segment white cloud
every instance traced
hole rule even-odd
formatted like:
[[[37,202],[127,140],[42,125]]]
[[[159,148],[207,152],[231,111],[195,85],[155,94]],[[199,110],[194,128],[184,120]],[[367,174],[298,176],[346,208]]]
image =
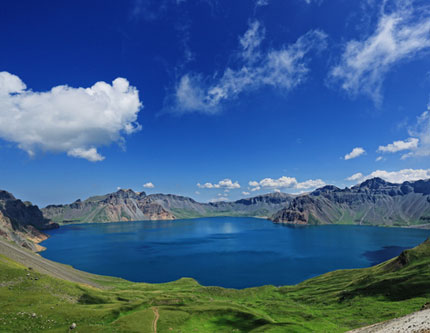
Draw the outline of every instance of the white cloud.
[[[144,184],[143,187],[146,188],[154,188],[155,186],[152,182],[148,182]]]
[[[356,158],[365,153],[365,151],[364,149],[360,147],[356,147],[349,153],[344,156],[344,159],[347,160]]]
[[[74,148],[70,150],[67,153],[68,156],[76,157],[86,159],[89,161],[94,162],[101,161],[105,159],[105,157],[100,155],[95,148],[84,149],[82,148]]]
[[[276,193],[280,193],[282,191],[278,189],[274,189],[275,194]]]
[[[381,88],[385,75],[393,66],[403,60],[408,60],[422,54],[422,51],[430,48],[430,18],[427,11],[422,8],[415,8],[410,0],[395,1],[394,10],[388,12],[385,0],[383,3],[377,27],[373,34],[362,40],[352,40],[347,43],[339,63],[330,72],[330,77],[336,81],[340,82],[343,89],[352,95],[365,94],[371,97],[376,104],[382,101]]]
[[[366,176],[364,176],[360,173],[358,173],[348,178],[348,180],[354,180],[358,182],[361,182],[365,180],[377,177],[381,178],[389,182],[396,183],[402,183],[406,181],[413,181],[430,178],[430,169],[404,169],[397,171],[393,171],[377,170]],[[359,175],[363,176],[360,178]]]
[[[391,144],[389,144],[385,146],[379,146],[378,150],[376,151],[381,152],[388,152],[392,153],[404,150],[409,150],[417,148],[419,140],[420,139],[414,138],[409,138],[403,141],[401,140],[395,141]]]
[[[430,114],[429,110],[430,108],[430,104],[427,110],[417,117],[416,124],[409,128],[408,133],[411,137],[403,141],[402,140],[394,141],[393,143],[386,146],[381,146],[378,148],[378,152],[388,152],[392,153],[400,151],[408,150],[410,152],[404,153],[401,157],[401,159],[405,159],[413,157],[426,157],[430,156]]]
[[[264,188],[278,188],[276,187],[283,188],[289,188],[297,185],[297,181],[295,178],[283,176],[278,179],[266,178],[260,181],[259,184]]]
[[[141,108],[141,104],[136,88],[132,87],[125,78],[116,78],[111,85],[104,82],[98,82],[88,88],[73,88],[65,85],[57,86],[46,92],[35,92],[27,88],[18,76],[5,72],[0,72],[0,138],[12,142],[17,143],[19,148],[25,151],[31,156],[35,155],[38,151],[55,152],[66,152],[69,156],[83,158],[93,162],[100,161],[105,158],[97,152],[98,147],[105,146],[115,142],[123,145],[124,139],[123,134],[130,134],[140,129],[140,125],[136,122],[138,113]]]
[[[252,187],[250,191],[256,191],[262,189],[269,189],[278,190],[283,188],[306,189],[315,188],[320,187],[325,185],[326,183],[320,179],[313,180],[311,179],[303,182],[299,182],[293,177],[289,177],[283,176],[277,179],[265,178],[259,181],[251,181],[247,184]]]
[[[263,86],[270,86],[288,91],[300,84],[305,80],[309,71],[307,64],[307,54],[312,50],[320,50],[326,47],[326,34],[317,30],[310,31],[299,38],[295,43],[277,50],[273,50],[263,53],[261,45],[264,39],[265,31],[260,22],[256,21],[250,23],[250,27],[240,39],[240,49],[238,53],[238,62],[234,68],[227,67],[220,76],[215,75],[205,78],[201,75],[193,73],[188,73],[182,76],[175,88],[175,92],[166,100],[167,108],[173,111],[181,113],[193,112],[214,113],[219,112],[221,103],[227,100],[235,98],[243,92],[255,90]]]
[[[382,159],[383,161],[383,157],[382,156],[378,156],[375,160],[377,162],[381,161]]]
[[[236,181],[237,182],[234,182],[230,179],[225,179],[223,180],[222,180],[217,183],[212,183],[208,182],[203,184],[197,183],[197,186],[200,188],[212,189],[213,188],[220,189],[218,188],[232,189],[236,189],[240,188],[240,184]]]
[[[216,197],[218,198],[214,198],[208,201],[211,203],[223,202],[228,201],[228,198],[226,197]]]
[[[242,195],[246,196],[250,195],[250,192],[244,191],[243,190]]]
[[[418,118],[417,116],[417,121],[415,125],[409,130],[409,135],[417,137],[419,141],[418,147],[413,148],[411,152],[402,156],[402,158],[411,157],[413,156],[418,157],[423,157],[430,156],[430,115],[429,111],[428,111],[424,111]],[[429,110],[430,106],[429,105],[428,110]]]
[[[239,40],[242,50],[242,55],[243,59],[252,63],[262,56],[261,55],[259,48],[264,38],[265,33],[264,29],[258,21],[253,21],[250,25],[249,29],[246,32]]]
[[[317,180],[309,180],[299,183],[297,183],[296,188],[299,189],[306,189],[322,187],[322,186],[326,185],[326,183],[320,179],[315,179]]]
[[[347,178],[346,179],[350,181],[355,181],[363,179],[364,177],[362,173],[358,172]]]

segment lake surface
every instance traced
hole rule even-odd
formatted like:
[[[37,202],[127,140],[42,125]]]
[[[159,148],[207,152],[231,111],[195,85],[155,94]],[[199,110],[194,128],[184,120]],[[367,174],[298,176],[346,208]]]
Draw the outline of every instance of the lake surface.
[[[182,277],[193,277],[203,285],[213,285],[225,287],[242,288],[269,284],[278,285],[295,284],[311,277],[337,269],[367,267],[398,255],[403,249],[413,247],[424,241],[430,234],[429,230],[334,225],[299,227],[279,225],[263,219],[248,218],[217,217],[186,220],[163,221],[121,222],[117,223],[69,225],[47,232],[52,236],[42,244],[48,249],[40,254],[46,258],[71,265],[78,269],[98,274],[121,277],[133,281],[157,283],[176,280]]]

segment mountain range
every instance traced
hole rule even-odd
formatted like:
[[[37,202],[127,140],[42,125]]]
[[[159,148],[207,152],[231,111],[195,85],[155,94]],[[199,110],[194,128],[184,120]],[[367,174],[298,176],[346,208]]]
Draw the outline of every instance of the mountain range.
[[[103,222],[149,220],[167,220],[215,216],[247,216],[268,218],[292,201],[295,196],[283,193],[272,193],[230,202],[200,203],[188,197],[169,194],[154,194],[148,195],[144,192],[136,192],[130,189],[122,190],[101,196],[91,197],[83,201],[77,200],[71,204],[61,205],[49,205],[41,210],[45,217],[61,224],[83,222]]]
[[[265,218],[277,223],[300,225],[339,224],[348,224],[426,227],[430,227],[430,180],[421,180],[399,184],[391,183],[379,178],[372,178],[352,187],[342,189],[332,185],[328,185],[305,194],[295,195],[280,193],[271,193],[230,202],[200,203],[188,197],[169,194],[154,194],[148,195],[144,192],[136,192],[130,189],[76,201],[70,204],[58,205],[50,205],[40,210],[37,206],[21,201],[8,192],[0,190],[0,236],[35,251],[43,249],[37,244],[48,237],[42,230],[56,228],[62,224],[72,223],[153,220],[170,220],[190,218],[220,216],[241,216]]]
[[[420,180],[413,182],[405,182],[401,184],[390,183],[380,178],[372,178],[350,188],[341,189],[331,185],[320,188],[308,194],[297,197],[290,201],[287,206],[275,213],[270,219],[277,223],[306,224],[352,224],[373,225],[394,226],[425,225],[430,223],[430,180]]]
[[[169,194],[154,194],[148,195],[144,192],[135,192],[131,190],[120,190],[114,193],[89,198],[83,201],[78,200],[70,204],[62,205],[51,205],[42,209],[44,217],[58,223],[128,221],[143,220],[170,220],[188,218],[216,216],[242,216],[268,218],[276,223],[301,224],[357,224],[395,226],[424,225],[430,223],[430,180],[421,180],[399,184],[391,183],[379,178],[373,178],[351,187],[342,189],[332,185],[328,185],[305,194],[295,195],[280,193],[272,193],[230,202],[204,203],[197,202],[191,198]]]

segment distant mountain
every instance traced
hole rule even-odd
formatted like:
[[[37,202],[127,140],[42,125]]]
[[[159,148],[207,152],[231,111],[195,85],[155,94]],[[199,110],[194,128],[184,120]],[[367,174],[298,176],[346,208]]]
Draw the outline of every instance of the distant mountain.
[[[91,197],[83,201],[78,200],[70,204],[62,205],[49,205],[41,210],[45,217],[59,223],[96,222],[132,221],[141,220],[169,220],[187,218],[215,216],[242,216],[269,217],[274,213],[287,205],[295,196],[283,193],[273,193],[246,199],[242,199],[234,202],[200,203],[188,197],[166,194],[156,194],[148,195],[144,192],[138,192],[128,189],[100,196]]]
[[[6,239],[14,242],[22,246],[32,250],[40,250],[43,248],[36,244],[47,238],[47,235],[42,232],[42,230],[57,228],[58,224],[53,223],[48,219],[44,218],[42,213],[37,206],[35,206],[28,202],[23,202],[20,200],[15,198],[11,193],[0,190],[0,236]]]
[[[422,180],[397,184],[387,182],[380,178],[373,178],[350,188],[341,189],[334,186],[326,186],[318,189],[306,195],[296,197],[284,208],[280,210],[272,216],[271,220],[277,223],[302,224],[352,224],[398,226],[430,224],[430,180]]]

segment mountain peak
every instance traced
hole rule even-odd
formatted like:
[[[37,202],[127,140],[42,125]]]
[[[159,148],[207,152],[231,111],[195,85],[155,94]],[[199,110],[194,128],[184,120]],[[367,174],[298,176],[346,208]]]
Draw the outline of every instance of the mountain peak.
[[[367,180],[358,185],[361,188],[366,187],[370,189],[377,189],[381,187],[382,186],[390,185],[392,183],[387,182],[383,179],[379,177],[375,177]]]
[[[16,198],[10,193],[6,191],[2,190],[0,190],[0,200],[16,200]]]
[[[134,190],[130,189],[119,189],[119,190],[111,194],[111,196],[121,198],[136,198],[140,196],[146,196],[146,194],[144,191],[140,192],[135,192]]]

